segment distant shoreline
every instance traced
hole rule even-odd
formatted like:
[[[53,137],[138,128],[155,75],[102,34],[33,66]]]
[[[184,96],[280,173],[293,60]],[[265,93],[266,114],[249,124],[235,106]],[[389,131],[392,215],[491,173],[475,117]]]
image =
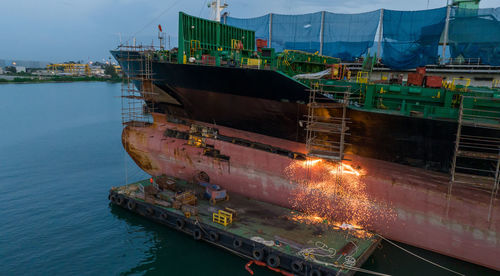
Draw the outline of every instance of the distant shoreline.
[[[12,80],[0,78],[0,84],[19,84],[40,83],[57,83],[80,82],[91,82],[95,81],[117,83],[122,81],[122,78],[113,78],[91,77],[62,77],[56,76],[58,77],[52,77],[44,79],[33,78],[25,77],[16,77]]]

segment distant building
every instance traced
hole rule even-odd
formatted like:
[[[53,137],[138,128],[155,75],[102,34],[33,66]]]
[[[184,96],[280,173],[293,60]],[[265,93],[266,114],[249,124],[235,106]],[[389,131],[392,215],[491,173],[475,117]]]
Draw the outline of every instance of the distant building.
[[[4,74],[3,68],[1,66],[0,69],[0,74]]]
[[[22,66],[15,66],[16,70],[17,73],[24,72],[26,72],[26,67]]]
[[[91,71],[92,75],[97,76],[103,76],[104,74],[104,69],[99,66],[90,66]]]

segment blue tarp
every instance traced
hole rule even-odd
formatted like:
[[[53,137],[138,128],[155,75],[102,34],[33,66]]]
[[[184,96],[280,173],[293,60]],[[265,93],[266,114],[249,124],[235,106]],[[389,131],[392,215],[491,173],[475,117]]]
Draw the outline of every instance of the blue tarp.
[[[340,58],[344,60],[353,60],[358,57],[363,55],[373,44],[379,21],[380,10],[371,12],[358,14],[337,14],[324,11],[323,49],[323,54]],[[300,50],[313,53],[320,51],[322,12],[299,15],[288,15],[272,14],[272,26],[271,47],[275,48],[278,52],[285,49]],[[269,39],[269,29],[270,15],[266,15],[261,17],[245,19],[240,19],[227,16],[226,23],[237,27],[255,30],[257,38]]]
[[[377,11],[357,14],[340,14],[325,12],[323,54],[340,58],[345,61],[352,61],[365,54],[369,48],[373,46],[380,18],[380,10],[375,10]]]
[[[321,23],[321,12],[298,15],[288,15],[272,14],[272,37],[271,42],[273,47],[279,52],[285,49],[300,50],[313,53],[319,50]]]
[[[269,14],[259,17],[244,19],[229,17],[226,18],[226,24],[249,30],[255,30],[255,38],[261,39],[268,40],[269,36],[269,22],[270,18]]]
[[[436,60],[439,41],[444,28],[446,17],[446,8],[435,9],[419,11],[404,11],[384,10],[383,27],[383,63],[393,69],[409,69],[430,64],[434,64]]]
[[[268,40],[272,37],[271,47],[275,48],[278,52],[287,49],[301,50],[314,53],[321,49],[321,34],[323,38],[323,54],[340,58],[345,61],[350,61],[365,54],[369,48],[374,48],[374,42],[379,22],[380,10],[357,14],[339,14],[324,12],[323,34],[321,30],[322,12],[299,15],[282,15],[276,14],[263,16],[254,18],[242,19],[230,17],[226,18],[226,24],[256,31],[256,37]],[[385,65],[394,69],[409,69],[437,62],[439,42],[444,28],[446,17],[446,7],[419,11],[404,11],[384,10],[382,39],[383,50],[382,60]],[[483,63],[494,65],[500,65],[500,8],[490,9],[469,10],[453,8],[450,21],[448,46],[452,57],[480,58]],[[270,37],[270,26],[272,33]]]
[[[454,58],[460,57],[467,58],[480,58],[481,62],[485,64],[489,64],[495,66],[500,66],[500,8],[492,9],[484,9],[474,10],[453,8],[450,22],[449,33],[449,43],[451,55]]]

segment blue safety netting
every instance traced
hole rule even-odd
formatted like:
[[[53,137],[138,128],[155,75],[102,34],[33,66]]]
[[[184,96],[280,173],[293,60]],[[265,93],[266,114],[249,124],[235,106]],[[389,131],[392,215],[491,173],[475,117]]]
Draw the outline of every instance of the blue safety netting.
[[[288,15],[272,14],[272,35],[271,39],[272,47],[276,49],[276,51],[283,51],[284,49],[299,50],[313,53],[319,51],[320,45],[321,16],[321,12],[298,15]]]
[[[350,61],[365,54],[369,48],[375,49],[374,41],[377,31],[380,14],[380,10],[357,14],[338,14],[327,12],[321,12],[299,15],[288,15],[270,14],[254,18],[242,19],[230,17],[226,17],[226,24],[256,31],[256,37],[267,40],[271,39],[270,47],[275,48],[278,52],[286,49],[301,50],[309,52],[318,52],[321,47],[321,34],[323,37],[323,54],[338,57],[344,60]],[[446,17],[446,7],[420,11],[404,11],[384,10],[382,37],[383,53],[382,59],[384,64],[393,69],[409,69],[436,63],[438,55],[438,47],[444,28]],[[500,8],[472,10],[453,8],[451,14],[448,39],[447,44],[451,57],[480,58],[482,63],[500,66]],[[323,33],[321,33],[321,23],[324,19]]]
[[[255,31],[255,38],[261,39],[268,40],[269,36],[269,30],[270,14],[262,16],[253,18],[243,19],[231,17],[225,17],[225,23],[228,25],[234,26],[245,29]]]
[[[271,16],[267,15],[260,17],[245,19],[240,19],[227,16],[226,23],[237,27],[254,30],[256,31],[256,38],[271,39],[271,47],[275,48],[278,52],[285,49],[300,50],[313,53],[320,50],[321,36],[322,11],[316,13],[297,15],[287,15],[273,14],[271,21]],[[340,58],[344,60],[352,60],[366,53],[368,48],[372,47],[379,22],[380,11],[375,11],[359,14],[337,14],[324,11],[323,43],[323,54]],[[271,33],[269,37],[269,25],[272,20]]]
[[[395,69],[409,69],[430,64],[434,64],[436,60],[439,41],[444,28],[446,17],[446,8],[435,9],[419,11],[404,11],[384,10],[383,25],[383,63],[388,66]]]
[[[481,63],[488,64],[495,66],[500,66],[500,8],[492,9],[463,9],[453,8],[450,21],[449,34],[449,45],[452,58],[464,57],[465,59],[470,58],[480,58]]]
[[[340,58],[345,61],[352,61],[366,53],[369,48],[373,46],[376,32],[379,24],[380,16],[380,10],[370,12],[357,14],[339,14],[327,12],[325,14],[323,48],[323,54]]]

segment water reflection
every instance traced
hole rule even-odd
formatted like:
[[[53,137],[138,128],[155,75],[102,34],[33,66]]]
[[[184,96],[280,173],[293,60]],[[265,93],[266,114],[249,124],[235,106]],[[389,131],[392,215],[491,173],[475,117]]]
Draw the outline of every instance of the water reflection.
[[[153,275],[157,274],[170,275],[249,275],[244,268],[247,261],[221,249],[212,246],[204,242],[196,241],[190,236],[148,220],[136,214],[130,212],[120,207],[110,205],[109,209],[114,218],[127,223],[127,236],[125,238],[132,241],[131,249],[140,251],[143,256],[141,261],[131,268],[121,273],[125,275],[140,274]],[[255,269],[256,275],[263,276],[267,275],[271,276],[276,274],[264,269]],[[140,239],[140,243],[136,242]]]

